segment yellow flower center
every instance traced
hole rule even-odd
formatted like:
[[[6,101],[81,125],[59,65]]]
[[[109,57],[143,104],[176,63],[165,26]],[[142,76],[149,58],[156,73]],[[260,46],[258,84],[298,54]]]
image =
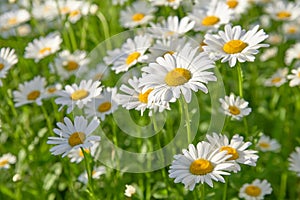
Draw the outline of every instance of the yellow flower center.
[[[169,51],[165,52],[162,56],[166,56],[164,55],[168,54],[172,55],[176,52],[173,51]]]
[[[0,70],[2,70],[3,69],[5,65],[2,63],[0,63]]]
[[[261,189],[259,187],[252,185],[250,185],[246,187],[245,192],[247,195],[255,197],[259,196],[261,193]]]
[[[292,26],[288,28],[288,33],[293,34],[295,34],[297,31],[297,27],[293,26]]]
[[[111,108],[112,104],[109,102],[104,102],[98,106],[98,111],[102,113],[105,112],[109,111]]]
[[[139,58],[141,54],[138,52],[134,52],[130,54],[129,54],[126,60],[126,64],[129,65],[137,59]]]
[[[31,92],[27,95],[27,100],[32,100],[32,101],[37,99],[40,95],[40,91],[36,90],[35,90]]]
[[[259,145],[260,147],[265,148],[269,148],[270,146],[270,144],[265,142],[260,142]]]
[[[300,72],[299,73],[298,71],[297,76],[300,77]],[[300,56],[299,57],[300,59]]]
[[[166,76],[165,77],[165,81],[167,85],[172,86],[177,86],[182,85],[189,81],[191,79],[192,75],[190,71],[186,69],[182,68],[176,68],[169,72],[168,72]]]
[[[165,36],[172,36],[176,33],[173,31],[169,31],[165,33]]]
[[[236,8],[237,4],[238,6],[238,1],[236,0],[228,0],[227,3],[228,7],[232,9]]]
[[[60,10],[61,14],[65,14],[69,12],[70,12],[70,8],[66,6],[64,8],[63,6]]]
[[[17,20],[14,16],[12,19],[11,17],[8,21],[8,24],[11,25],[15,25],[17,22]]]
[[[230,113],[233,115],[239,115],[240,113],[240,109],[238,107],[234,106],[229,106],[229,108],[228,108]]]
[[[222,146],[220,149],[220,151],[227,151],[227,155],[231,155],[233,157],[231,157],[226,160],[235,160],[239,158],[239,155],[235,148],[234,148],[227,146]]]
[[[80,11],[78,10],[73,10],[75,11],[71,11],[69,15],[70,17],[74,17],[80,14]]]
[[[166,0],[170,3],[175,2],[175,0]]]
[[[58,90],[54,87],[51,87],[47,89],[48,93],[52,93],[51,94],[56,92]]]
[[[132,20],[135,22],[141,21],[145,16],[143,13],[137,13],[132,16]]]
[[[78,90],[72,93],[71,95],[71,99],[74,100],[80,100],[86,98],[89,94],[89,92],[83,89],[79,89],[81,90]]]
[[[213,171],[214,167],[210,161],[203,159],[198,159],[194,161],[193,161],[190,166],[190,169],[189,169],[192,174],[197,175],[204,175],[209,173]]]
[[[50,52],[51,50],[51,48],[49,47],[46,47],[42,48],[39,52],[39,54],[45,54],[46,52]]]
[[[84,157],[84,155],[81,149],[79,149],[79,155],[80,157]],[[84,149],[84,150],[88,155],[90,152],[90,150],[88,149]]]
[[[153,91],[153,89],[149,89],[144,93],[140,93],[138,97],[139,101],[143,103],[148,103],[148,98],[149,94]]]
[[[279,12],[276,14],[279,19],[287,19],[291,17],[291,13],[287,11],[283,11]]]
[[[63,67],[68,71],[73,71],[78,69],[79,65],[77,62],[73,61],[68,61],[67,65]]]
[[[207,26],[209,26],[214,25],[220,21],[221,20],[217,17],[215,16],[206,16],[202,21],[202,25]]]
[[[83,144],[83,142],[84,142],[86,138],[85,133],[81,132],[75,132],[71,134],[68,140],[69,145],[72,147],[77,146],[75,145]]]
[[[223,48],[224,52],[228,53],[229,54],[233,54],[242,52],[248,45],[249,44],[242,42],[244,41],[238,40],[232,40],[224,44]]]
[[[271,80],[271,81],[273,84],[278,83],[283,79],[280,77],[276,77]]]
[[[9,163],[7,159],[3,159],[5,160],[0,161],[0,167],[2,167]]]

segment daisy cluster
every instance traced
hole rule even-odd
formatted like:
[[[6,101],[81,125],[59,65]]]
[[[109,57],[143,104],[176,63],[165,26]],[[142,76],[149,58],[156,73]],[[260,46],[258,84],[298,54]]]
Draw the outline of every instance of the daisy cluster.
[[[291,176],[300,176],[300,149],[296,118],[300,111],[299,97],[300,73],[300,0],[210,0],[115,0],[103,1],[71,0],[9,0],[1,3],[0,14],[0,84],[1,94],[5,102],[0,106],[1,122],[0,143],[9,142],[16,139],[20,139],[20,152],[4,153],[0,158],[0,169],[11,170],[12,165],[17,164],[12,181],[28,181],[23,177],[30,176],[28,164],[34,159],[30,154],[32,149],[41,146],[41,151],[70,160],[71,165],[53,159],[55,163],[47,174],[42,186],[45,191],[59,190],[66,192],[79,190],[81,185],[72,185],[73,177],[56,187],[54,182],[62,178],[63,172],[71,173],[75,164],[84,163],[85,168],[77,179],[87,191],[91,199],[97,199],[96,193],[103,198],[114,198],[111,194],[97,192],[96,186],[105,192],[105,187],[125,189],[116,199],[128,198],[151,199],[157,198],[174,199],[190,199],[195,197],[190,194],[199,185],[222,189],[222,185],[214,182],[226,183],[223,199],[233,198],[227,197],[228,179],[240,179],[228,193],[240,198],[254,200],[263,199],[267,195],[279,195],[282,199],[289,194],[282,189],[297,191],[285,186],[288,170]],[[196,96],[205,112],[211,109],[205,102],[208,94],[218,96],[218,110],[210,110],[209,115],[225,116],[225,124],[221,133],[209,132],[205,121],[210,117],[205,116],[199,125],[195,139],[178,153],[172,152],[173,160],[170,166],[161,170],[161,175],[152,177],[148,174],[138,180],[119,173],[100,165],[97,159],[101,151],[109,152],[114,164],[118,165],[114,150],[104,148],[101,133],[107,131],[110,138],[119,145],[140,152],[168,143],[176,129],[176,124],[181,118],[172,114],[177,111],[182,115],[181,105],[188,105]],[[158,141],[134,142],[124,137],[121,129],[114,123],[113,114],[122,107],[138,120],[155,119],[155,114],[166,113],[173,117],[162,128]],[[281,178],[282,185],[271,187],[280,181],[261,170],[274,160],[274,165],[284,172]],[[97,61],[90,52],[104,39],[106,48]],[[224,81],[225,93],[220,97],[208,86]],[[109,37],[124,31],[131,32],[130,36],[121,35],[118,42],[111,44]],[[40,108],[44,114],[45,123],[33,116]],[[55,196],[54,198],[79,198],[78,193],[67,196]],[[188,139],[191,121],[186,120],[185,125]],[[7,132],[13,132],[16,136],[11,139]],[[186,191],[182,190],[176,183],[182,183]],[[52,145],[50,150],[42,144]],[[3,189],[8,195],[13,192]],[[30,137],[30,143],[23,138]],[[284,166],[279,162],[289,162]],[[48,200],[53,198],[49,192]],[[22,172],[22,165],[27,166]],[[203,190],[200,197],[204,199]],[[159,181],[157,177],[165,179]]]

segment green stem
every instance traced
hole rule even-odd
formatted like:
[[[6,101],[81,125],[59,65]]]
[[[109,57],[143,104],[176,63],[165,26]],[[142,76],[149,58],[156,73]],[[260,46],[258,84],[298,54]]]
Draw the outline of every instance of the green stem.
[[[71,24],[68,22],[66,22],[66,24],[68,31],[70,40],[72,45],[72,50],[74,50],[72,51],[77,50],[78,46],[77,48],[77,43],[74,31]]]
[[[52,132],[53,131],[53,127],[51,121],[45,108],[42,104],[40,107],[41,107],[43,114],[46,120],[49,131]]]
[[[286,172],[284,172],[281,176],[281,182],[280,187],[279,198],[277,199],[281,200],[284,200],[285,198],[286,189],[287,181],[288,176]]]
[[[189,112],[188,105],[183,96],[182,96],[180,100],[180,101],[182,105],[179,106],[182,106],[183,104],[183,108],[185,117],[185,124],[187,131],[187,137],[188,143],[191,143],[192,142],[191,135],[190,117]]]
[[[205,200],[205,184],[204,182],[201,186],[201,199],[200,197],[201,200]]]
[[[85,150],[81,147],[80,148],[84,156],[84,161],[87,174],[88,178],[88,191],[87,191],[91,197],[92,199],[96,199],[94,195],[93,181],[92,176],[92,169],[89,162],[89,157]]]
[[[97,16],[100,21],[101,21],[103,29],[104,35],[106,41],[107,49],[112,49],[112,45],[110,41],[111,40],[107,40],[110,38],[109,27],[108,23],[105,17],[102,13],[103,12],[98,11]]]
[[[225,177],[225,183],[223,191],[223,195],[222,200],[227,200],[227,193],[229,181],[229,177]]]
[[[242,86],[243,82],[243,74],[240,63],[237,64],[237,68],[238,84],[239,95],[242,99],[243,97],[243,84]]]

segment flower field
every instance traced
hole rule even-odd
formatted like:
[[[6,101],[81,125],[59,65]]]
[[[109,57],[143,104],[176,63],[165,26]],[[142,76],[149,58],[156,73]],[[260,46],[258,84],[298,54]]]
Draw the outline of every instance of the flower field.
[[[264,199],[295,200],[300,199],[300,126],[297,122],[300,112],[300,0],[292,0],[127,0],[2,0],[0,6],[0,95],[0,199],[112,199],[140,199],[144,200],[163,199],[182,200],[186,199],[217,200],[259,200]]]

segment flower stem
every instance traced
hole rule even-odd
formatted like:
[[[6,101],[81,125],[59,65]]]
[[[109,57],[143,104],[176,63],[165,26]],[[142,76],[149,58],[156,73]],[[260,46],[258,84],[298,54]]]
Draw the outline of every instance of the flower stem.
[[[205,185],[204,182],[201,186],[201,198],[199,199],[204,200],[205,200]]]
[[[288,176],[286,172],[284,172],[281,176],[281,182],[280,187],[279,198],[277,199],[282,200],[286,199],[285,198],[285,195],[287,182],[287,178]]]
[[[73,51],[78,49],[77,44],[77,43],[74,31],[71,24],[68,22],[66,22],[66,25],[68,29],[69,35],[70,40],[72,45],[72,49]]]
[[[227,193],[229,181],[229,178],[227,177],[225,177],[225,183],[223,191],[223,195],[222,200],[227,200]]]
[[[106,41],[107,49],[110,49],[108,50],[112,49],[112,45],[110,41],[111,40],[107,40],[110,38],[109,28],[108,23],[105,17],[102,13],[103,12],[98,11],[97,16],[100,21],[101,21],[103,29],[104,35],[104,37]]]
[[[242,86],[243,82],[243,74],[240,63],[237,64],[237,68],[238,84],[239,95],[242,99],[243,97],[243,84]]]
[[[181,105],[180,106],[181,108],[183,104],[183,108],[185,117],[185,124],[187,131],[187,137],[188,143],[191,143],[192,142],[191,135],[190,119],[189,111],[187,102],[185,100],[183,96],[181,96],[180,103]]]
[[[46,120],[49,131],[52,132],[53,130],[52,124],[47,112],[44,106],[43,105],[39,106],[41,107],[43,114]]]
[[[81,150],[84,156],[84,161],[87,174],[88,178],[88,191],[87,191],[91,197],[91,199],[96,199],[94,195],[93,181],[92,178],[92,171],[89,161],[89,157],[85,150],[81,147]]]

